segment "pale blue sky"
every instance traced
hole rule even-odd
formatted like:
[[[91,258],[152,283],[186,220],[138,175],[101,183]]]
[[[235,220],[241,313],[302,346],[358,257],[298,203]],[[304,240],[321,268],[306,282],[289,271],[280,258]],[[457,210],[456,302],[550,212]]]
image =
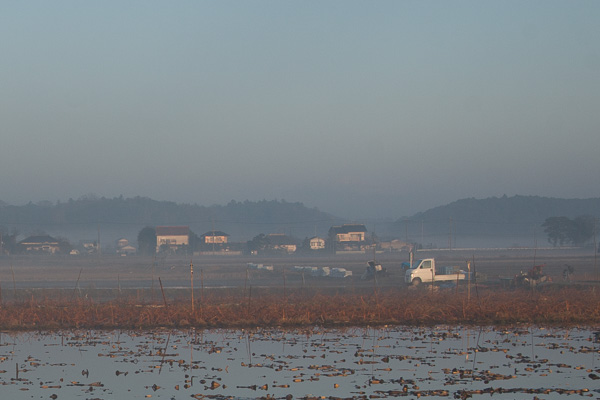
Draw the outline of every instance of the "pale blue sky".
[[[106,197],[142,195],[156,199],[207,205],[247,200],[285,199],[349,218],[400,217],[463,198],[522,194],[571,198],[598,197],[600,131],[600,1],[186,1],[143,1],[4,1],[0,3],[0,131],[0,199],[14,205],[39,200],[61,201],[91,193]]]

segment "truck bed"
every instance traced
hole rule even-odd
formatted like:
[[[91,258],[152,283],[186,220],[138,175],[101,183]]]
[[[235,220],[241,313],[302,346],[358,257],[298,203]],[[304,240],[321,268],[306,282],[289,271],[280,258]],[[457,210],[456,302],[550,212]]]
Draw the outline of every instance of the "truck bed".
[[[466,274],[462,272],[458,272],[460,273],[444,274],[435,274],[434,279],[436,281],[444,281],[461,280],[465,280],[466,278]]]

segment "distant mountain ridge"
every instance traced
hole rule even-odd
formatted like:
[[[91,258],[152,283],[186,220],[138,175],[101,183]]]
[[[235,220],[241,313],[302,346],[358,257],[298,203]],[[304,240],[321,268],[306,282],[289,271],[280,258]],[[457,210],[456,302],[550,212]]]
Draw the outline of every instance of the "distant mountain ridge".
[[[561,216],[572,218],[585,215],[600,217],[600,198],[578,199],[567,199],[517,195],[512,197],[503,196],[481,199],[469,198],[458,200],[449,204],[433,208],[396,221],[394,232],[417,242],[434,243],[441,247],[454,247],[452,241],[462,241],[459,246],[464,245],[465,241],[469,243],[483,243],[509,245],[514,238],[514,244],[531,245],[536,241],[545,242],[545,234],[541,226],[547,218]]]
[[[301,238],[314,235],[314,232],[326,232],[333,223],[339,223],[342,219],[314,208],[307,208],[300,202],[292,203],[284,200],[231,202],[225,205],[202,206],[195,204],[180,204],[168,201],[159,201],[144,197],[125,198],[121,197],[111,198],[91,196],[84,196],[76,200],[70,199],[66,202],[42,202],[16,206],[0,203],[0,230],[7,232],[15,228],[24,234],[37,233],[41,231],[74,239],[95,239],[98,234],[113,240],[117,237],[125,237],[132,241],[136,241],[139,230],[145,226],[170,225],[186,225],[198,235],[213,230],[224,231],[231,235],[233,240],[245,241],[260,233],[287,233]]]
[[[416,214],[409,219],[418,219],[433,220],[451,217],[459,219],[492,222],[521,223],[542,223],[546,218],[554,216],[565,216],[570,218],[582,215],[600,215],[600,198],[578,199],[567,199],[517,195],[512,197],[492,197],[484,199],[467,198],[459,200],[443,206],[439,206]]]
[[[383,240],[393,238],[440,247],[484,246],[531,245],[537,241],[545,243],[545,235],[540,225],[549,217],[564,216],[571,218],[583,215],[600,216],[600,198],[578,199],[565,199],[534,196],[493,197],[482,199],[466,198],[389,222],[351,221],[317,209],[305,207],[302,203],[282,200],[232,201],[224,205],[205,206],[153,200],[147,197],[109,198],[87,195],[76,200],[70,199],[65,202],[42,202],[16,206],[0,201],[0,232],[9,233],[16,228],[23,236],[44,233],[67,238],[72,241],[101,239],[105,244],[121,237],[127,238],[135,245],[138,233],[144,226],[171,225],[186,225],[198,235],[214,230],[226,232],[232,241],[246,241],[261,233],[283,233],[301,239],[314,236],[325,236],[331,226],[349,222],[365,223],[370,234],[374,232]]]

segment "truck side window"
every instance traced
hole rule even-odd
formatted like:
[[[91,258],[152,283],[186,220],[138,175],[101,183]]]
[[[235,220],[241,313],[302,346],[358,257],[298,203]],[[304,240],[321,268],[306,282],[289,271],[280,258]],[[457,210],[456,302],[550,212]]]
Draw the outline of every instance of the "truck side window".
[[[422,266],[421,268],[424,269],[431,269],[431,261],[429,260],[425,261],[423,261]]]

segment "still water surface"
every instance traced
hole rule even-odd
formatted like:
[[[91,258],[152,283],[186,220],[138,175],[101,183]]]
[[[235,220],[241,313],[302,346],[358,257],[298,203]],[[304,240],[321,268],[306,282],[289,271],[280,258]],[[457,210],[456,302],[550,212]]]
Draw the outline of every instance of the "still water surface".
[[[329,329],[316,327],[300,330],[258,329],[254,330],[124,331],[65,331],[42,333],[2,333],[0,337],[0,399],[114,399],[255,398],[259,397],[300,398],[311,396],[358,398],[430,397],[435,398],[489,398],[491,394],[499,398],[526,399],[571,396],[600,399],[600,335],[592,329],[513,328],[507,329],[452,327],[418,328],[396,327]]]

